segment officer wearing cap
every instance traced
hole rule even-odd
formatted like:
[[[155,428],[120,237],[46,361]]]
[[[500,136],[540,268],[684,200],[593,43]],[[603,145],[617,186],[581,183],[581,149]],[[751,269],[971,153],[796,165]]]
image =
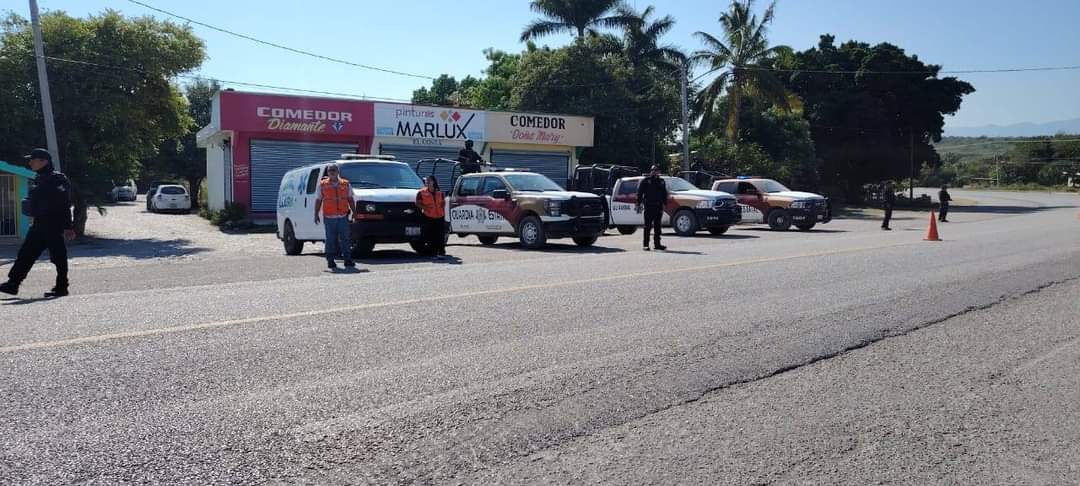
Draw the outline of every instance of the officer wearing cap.
[[[48,297],[60,297],[68,295],[68,268],[66,242],[75,238],[71,209],[71,184],[65,175],[55,171],[50,153],[44,149],[34,149],[30,154],[24,157],[28,162],[29,167],[37,173],[29,193],[29,197],[24,201],[23,212],[33,218],[32,225],[18,253],[17,258],[8,275],[8,281],[0,285],[0,292],[17,295],[19,287],[40,255],[47,249],[57,272],[55,287],[44,295]]]
[[[458,161],[461,167],[461,173],[464,174],[476,173],[481,171],[481,166],[484,162],[478,153],[474,150],[474,142],[471,140],[466,140],[465,144],[465,148],[459,151]]]

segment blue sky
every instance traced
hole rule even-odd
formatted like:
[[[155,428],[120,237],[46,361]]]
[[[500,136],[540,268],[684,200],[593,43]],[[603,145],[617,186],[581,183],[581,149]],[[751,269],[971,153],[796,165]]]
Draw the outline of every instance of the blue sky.
[[[525,0],[430,0],[396,1],[316,0],[300,1],[142,0],[146,3],[207,23],[282,44],[364,64],[429,75],[448,73],[457,77],[480,74],[485,65],[481,50],[489,47],[518,52],[523,46],[518,41],[522,26],[535,17]],[[841,41],[852,39],[873,43],[886,41],[899,45],[922,60],[954,70],[1080,65],[1079,0],[1030,0],[1024,3],[994,0],[779,0],[770,40],[802,50],[814,46],[822,33],[832,33]],[[426,81],[339,65],[266,47],[196,26],[194,31],[206,41],[209,58],[200,73],[222,79],[390,98],[406,98]],[[978,92],[966,98],[959,114],[946,120],[950,126],[1043,122],[1080,117],[1080,71],[961,75],[975,86]],[[653,4],[660,14],[672,14],[679,22],[667,41],[690,50],[700,47],[692,32],[719,30],[716,20],[728,0],[627,0],[640,8]],[[64,10],[79,16],[112,8],[130,15],[160,15],[125,0],[38,0],[42,10]],[[25,0],[3,0],[0,9],[29,15]],[[570,37],[548,37],[543,43],[563,45]]]

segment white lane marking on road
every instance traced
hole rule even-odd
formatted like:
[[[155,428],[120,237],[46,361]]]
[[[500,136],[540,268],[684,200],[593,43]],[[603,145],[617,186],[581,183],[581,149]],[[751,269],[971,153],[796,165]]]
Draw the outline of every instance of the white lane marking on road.
[[[906,242],[885,245],[834,250],[794,255],[744,260],[707,265],[622,274],[584,279],[511,287],[402,300],[346,306],[299,312],[167,327],[135,331],[106,334],[59,340],[38,342],[10,346],[0,347],[0,354],[23,351],[63,347],[82,344],[100,343],[108,341],[210,329],[262,322],[277,321],[394,306],[415,304],[452,299],[473,297],[565,287],[634,278],[648,277],[756,264],[768,263],[798,259],[893,248],[918,244],[918,242]]]

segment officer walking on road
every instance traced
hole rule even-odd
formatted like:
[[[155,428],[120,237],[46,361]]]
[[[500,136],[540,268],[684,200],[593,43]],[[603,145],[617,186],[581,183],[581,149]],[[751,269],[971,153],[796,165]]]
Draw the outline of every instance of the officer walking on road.
[[[939,205],[940,205],[938,218],[939,222],[947,222],[947,216],[952,198],[947,189],[947,185],[943,184],[939,192]]]
[[[65,175],[55,171],[50,153],[44,149],[34,149],[26,158],[31,169],[37,173],[27,199],[24,203],[24,213],[33,218],[33,223],[20,249],[16,260],[8,275],[8,281],[0,285],[0,292],[17,295],[20,286],[41,254],[47,249],[57,272],[55,287],[44,295],[48,297],[60,297],[67,296],[69,291],[67,251],[66,242],[75,239],[71,209],[71,184]]]
[[[886,181],[883,190],[883,208],[885,213],[881,228],[886,231],[892,231],[889,226],[892,216],[893,209],[896,199],[895,190],[892,181]]]
[[[661,244],[661,227],[664,207],[667,202],[668,194],[665,180],[660,177],[660,166],[652,165],[649,176],[642,179],[637,192],[637,210],[640,214],[644,210],[644,229],[643,250],[649,251],[649,240],[650,230],[653,230],[653,247],[657,250],[666,250],[667,248]]]

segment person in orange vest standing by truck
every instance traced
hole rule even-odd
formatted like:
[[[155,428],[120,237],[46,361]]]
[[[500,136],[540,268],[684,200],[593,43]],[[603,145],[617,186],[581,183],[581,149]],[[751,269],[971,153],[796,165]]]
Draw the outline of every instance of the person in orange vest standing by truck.
[[[355,268],[352,256],[350,227],[349,220],[355,203],[351,186],[348,180],[341,177],[339,168],[337,164],[329,164],[325,172],[326,176],[320,180],[318,193],[314,208],[314,222],[319,225],[321,214],[325,232],[325,253],[328,269],[333,270],[338,269],[335,260],[339,255],[343,257],[345,268]]]
[[[435,177],[430,176],[425,179],[425,187],[417,192],[416,205],[421,211],[424,218],[424,223],[422,229],[422,236],[430,249],[434,253],[436,261],[446,259],[445,242],[445,198]]]

